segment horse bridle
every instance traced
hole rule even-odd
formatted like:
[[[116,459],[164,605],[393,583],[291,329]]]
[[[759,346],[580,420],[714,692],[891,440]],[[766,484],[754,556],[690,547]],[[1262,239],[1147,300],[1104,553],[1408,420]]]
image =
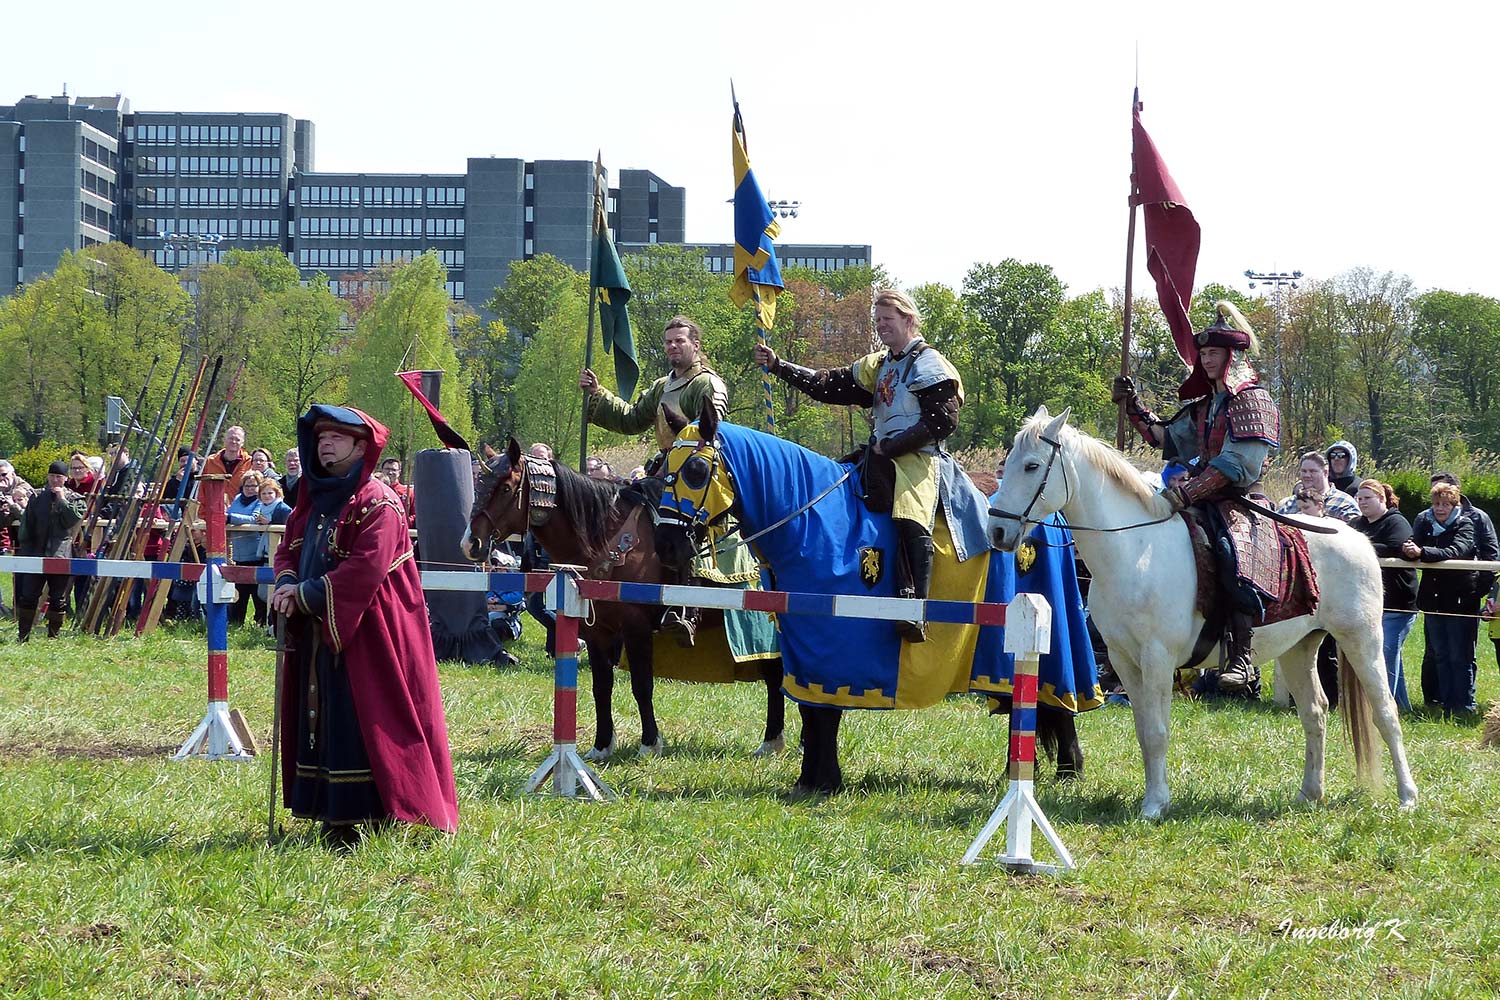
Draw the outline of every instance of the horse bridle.
[[[1061,451],[1062,445],[1060,441],[1038,434],[1039,440],[1051,447],[1041,481],[1025,510],[1019,515],[995,508],[990,508],[990,515],[997,518],[1018,521],[1022,530],[1027,523],[1038,524],[1042,523],[1030,519],[1030,514],[1039,500],[1044,496],[1046,484],[1050,478],[1050,473]],[[1106,533],[1119,532],[1164,523],[1176,517],[1178,511],[1173,511],[1166,516],[1152,520],[1114,527],[1098,527],[1066,523],[1067,530],[1075,532],[1082,531]],[[1059,510],[1071,499],[1072,489],[1067,473],[1067,466],[1064,462],[1061,466],[1066,495],[1062,503],[1057,506]]]

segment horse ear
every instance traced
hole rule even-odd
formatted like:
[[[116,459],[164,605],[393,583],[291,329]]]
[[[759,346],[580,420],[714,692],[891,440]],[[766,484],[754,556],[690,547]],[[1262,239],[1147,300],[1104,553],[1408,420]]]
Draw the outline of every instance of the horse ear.
[[[481,454],[486,463],[494,458],[499,453],[487,443],[481,443]]]
[[[1046,420],[1052,418],[1045,404],[1040,404],[1034,416],[1039,419]]]
[[[662,404],[661,409],[664,419],[674,435],[679,434],[689,421],[683,414],[670,404]]]
[[[508,438],[508,443],[506,455],[508,459],[511,469],[517,468],[520,464],[522,453],[519,443],[512,436]]]
[[[1071,413],[1071,407],[1068,407],[1051,419],[1044,431],[1044,437],[1056,440],[1057,436],[1065,425]],[[1043,406],[1039,412],[1039,416],[1048,416]]]
[[[719,424],[719,415],[711,394],[703,398],[698,419],[700,439],[704,441],[712,441],[716,438]]]

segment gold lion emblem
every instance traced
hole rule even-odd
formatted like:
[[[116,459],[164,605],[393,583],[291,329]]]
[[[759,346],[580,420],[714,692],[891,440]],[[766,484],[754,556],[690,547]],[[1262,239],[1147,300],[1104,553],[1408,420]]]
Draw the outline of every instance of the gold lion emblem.
[[[875,547],[866,547],[859,550],[859,563],[861,580],[867,588],[873,588],[881,578],[883,570],[882,550]]]
[[[1032,569],[1037,559],[1037,551],[1034,542],[1030,539],[1026,539],[1018,547],[1015,558],[1018,574],[1024,575]]]

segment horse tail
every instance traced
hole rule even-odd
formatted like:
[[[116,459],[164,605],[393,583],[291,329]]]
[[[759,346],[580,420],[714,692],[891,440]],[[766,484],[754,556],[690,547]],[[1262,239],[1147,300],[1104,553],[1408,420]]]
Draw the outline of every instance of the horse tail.
[[[1340,696],[1339,708],[1345,731],[1352,745],[1357,783],[1373,794],[1380,790],[1383,775],[1379,755],[1379,740],[1373,717],[1371,701],[1373,694],[1365,689],[1344,652],[1341,648],[1338,655]]]

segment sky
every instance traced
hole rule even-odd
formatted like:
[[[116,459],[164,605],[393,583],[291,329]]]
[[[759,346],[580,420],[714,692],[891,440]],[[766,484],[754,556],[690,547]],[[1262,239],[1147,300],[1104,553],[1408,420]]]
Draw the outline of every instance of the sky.
[[[607,168],[646,168],[687,191],[687,240],[724,243],[731,238],[730,79],[742,103],[752,165],[768,197],[803,203],[783,241],[872,244],[874,258],[905,287],[935,280],[959,288],[970,265],[1012,258],[1051,265],[1073,294],[1124,284],[1132,88],[1138,78],[1146,126],[1204,231],[1197,279],[1246,288],[1245,269],[1295,271],[1322,280],[1359,266],[1408,274],[1417,286],[1500,296],[1499,82],[1493,69],[1500,5],[1273,2],[1242,4],[929,2],[669,3],[387,3],[105,3],[83,0],[63,8],[29,2],[4,16],[13,41],[0,68],[0,104],[31,94],[125,94],[135,110],[282,112],[315,121],[318,170],[463,172],[468,156],[581,159],[602,151]],[[1148,284],[1137,236],[1137,289]]]

